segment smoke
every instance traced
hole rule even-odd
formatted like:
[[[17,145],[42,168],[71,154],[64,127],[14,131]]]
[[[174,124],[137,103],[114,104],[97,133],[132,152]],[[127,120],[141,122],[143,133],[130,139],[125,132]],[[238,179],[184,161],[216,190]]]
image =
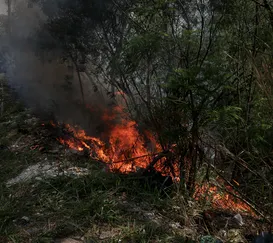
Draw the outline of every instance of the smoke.
[[[62,61],[62,50],[55,49],[54,51],[42,50],[40,44],[38,34],[43,36],[43,42],[51,39],[50,35],[45,31],[44,26],[47,21],[47,17],[37,4],[29,4],[28,0],[18,0],[13,2],[12,8],[11,29],[11,36],[7,36],[4,42],[8,45],[9,51],[9,55],[6,59],[7,73],[8,79],[11,86],[18,94],[23,102],[37,114],[46,119],[54,119],[61,122],[79,125],[88,131],[90,135],[95,136],[107,129],[103,124],[102,117],[104,111],[113,101],[101,90],[98,92],[94,92],[93,84],[87,76],[81,73],[85,104],[83,104],[81,91],[77,74],[73,65]],[[52,12],[56,11],[56,4],[52,3]],[[90,111],[90,107],[95,108],[95,112]],[[47,5],[47,11],[49,11],[49,5]]]

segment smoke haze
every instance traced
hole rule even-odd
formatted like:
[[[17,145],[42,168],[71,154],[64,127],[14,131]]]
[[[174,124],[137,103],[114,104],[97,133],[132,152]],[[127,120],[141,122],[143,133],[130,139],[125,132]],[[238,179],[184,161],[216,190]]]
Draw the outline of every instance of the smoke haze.
[[[93,113],[83,104],[79,82],[75,68],[70,64],[61,61],[61,50],[52,52],[44,51],[40,50],[36,38],[38,31],[42,29],[47,19],[38,6],[34,5],[29,6],[26,0],[17,0],[12,7],[13,13],[11,24],[12,34],[8,42],[10,53],[7,59],[7,75],[11,86],[19,95],[23,102],[35,112],[44,117],[52,117],[59,121],[72,124],[77,124],[88,130],[89,134],[94,136],[106,129],[102,124],[101,116],[105,109],[111,101],[103,92],[94,92],[92,83],[88,77],[83,73],[81,73],[85,101],[88,106],[100,108]],[[5,4],[1,2],[1,10],[3,11]]]

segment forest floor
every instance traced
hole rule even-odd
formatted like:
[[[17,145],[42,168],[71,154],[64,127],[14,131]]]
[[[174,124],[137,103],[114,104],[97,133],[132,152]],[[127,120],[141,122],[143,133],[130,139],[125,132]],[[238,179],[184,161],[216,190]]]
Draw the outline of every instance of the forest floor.
[[[163,193],[144,179],[134,175],[127,175],[108,172],[101,163],[67,149],[57,141],[49,125],[35,117],[9,94],[9,92],[4,92],[4,112],[0,118],[0,242],[42,242],[46,243],[57,242],[70,243],[85,242],[213,242],[211,235],[216,239],[217,237],[225,242],[247,242],[246,234],[255,234],[257,229],[257,222],[251,218],[244,218],[246,225],[226,229],[228,216],[222,213],[214,212],[214,214],[220,215],[217,220],[204,218],[204,209],[196,202],[186,203],[179,192],[179,187],[173,186],[170,194]]]

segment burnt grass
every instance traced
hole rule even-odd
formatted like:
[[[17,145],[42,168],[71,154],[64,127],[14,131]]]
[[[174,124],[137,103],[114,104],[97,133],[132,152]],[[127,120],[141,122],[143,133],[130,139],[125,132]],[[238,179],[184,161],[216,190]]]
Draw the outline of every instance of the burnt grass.
[[[178,185],[173,184],[171,180],[153,171],[126,175],[107,171],[103,163],[91,159],[85,155],[74,153],[58,143],[54,129],[48,125],[40,125],[45,122],[38,119],[7,93],[5,100],[5,111],[0,120],[0,172],[0,242],[62,242],[61,239],[69,237],[77,237],[78,242],[200,242],[202,235],[212,235],[221,239],[220,231],[225,230],[229,233],[225,226],[227,215],[222,212],[216,212],[207,206],[203,206],[194,201],[185,202]],[[9,179],[13,178],[30,166],[39,163],[47,163],[44,161],[57,162],[64,169],[72,167],[88,168],[89,174],[80,176],[68,176],[64,175],[51,178],[38,178],[20,182],[10,186],[6,184]],[[248,242],[256,230],[265,230],[266,225],[259,222],[249,217],[244,217],[245,225],[238,230],[237,226],[233,242]],[[209,210],[213,211],[207,216]],[[238,241],[238,234],[241,238]]]

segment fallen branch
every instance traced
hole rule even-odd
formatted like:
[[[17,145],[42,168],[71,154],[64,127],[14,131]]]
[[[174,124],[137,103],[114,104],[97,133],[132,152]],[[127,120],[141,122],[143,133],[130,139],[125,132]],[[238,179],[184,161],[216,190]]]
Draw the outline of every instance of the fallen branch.
[[[151,169],[153,169],[154,165],[161,159],[165,157],[166,157],[172,153],[168,150],[166,151],[162,151],[164,152],[158,153],[158,154],[153,160],[147,167],[145,171],[147,171]]]
[[[140,158],[148,157],[152,157],[157,155],[161,153],[155,153],[153,154],[148,154],[136,157],[126,159],[117,161],[110,162],[113,164],[117,163],[126,162],[133,161]]]

